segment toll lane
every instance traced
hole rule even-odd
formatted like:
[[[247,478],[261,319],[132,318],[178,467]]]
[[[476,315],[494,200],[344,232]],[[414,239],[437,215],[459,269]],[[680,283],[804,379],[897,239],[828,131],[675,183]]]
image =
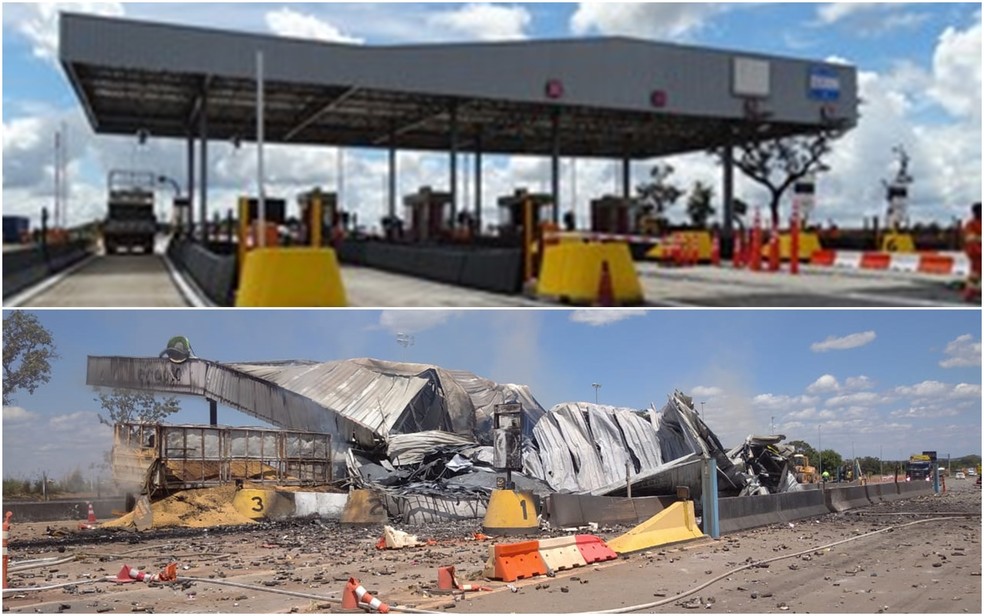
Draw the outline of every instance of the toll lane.
[[[172,278],[161,256],[134,254],[130,255],[97,255],[38,293],[27,292],[26,300],[18,305],[24,307],[184,307],[189,305]]]

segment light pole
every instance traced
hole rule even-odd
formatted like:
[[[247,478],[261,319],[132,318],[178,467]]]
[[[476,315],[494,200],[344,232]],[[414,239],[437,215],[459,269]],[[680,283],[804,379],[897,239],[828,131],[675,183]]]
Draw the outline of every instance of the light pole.
[[[822,480],[823,467],[822,466],[822,446],[821,427],[822,426],[818,425],[818,468],[818,472],[820,475]]]
[[[592,386],[595,390],[595,403],[598,404],[598,390],[603,386],[599,383],[592,383]]]
[[[701,419],[705,421],[705,410],[704,412],[705,406],[706,401],[701,401]]]
[[[397,334],[396,339],[397,343],[404,348],[403,357],[403,361],[406,362],[406,349],[414,344],[415,341],[414,336],[406,333],[401,332]]]
[[[774,435],[775,433],[775,429],[774,416],[771,416],[771,434]]]

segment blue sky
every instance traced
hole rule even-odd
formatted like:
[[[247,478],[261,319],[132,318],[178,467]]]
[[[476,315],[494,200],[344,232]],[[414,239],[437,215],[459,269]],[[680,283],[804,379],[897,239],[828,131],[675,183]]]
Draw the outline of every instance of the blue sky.
[[[157,356],[172,335],[188,336],[198,356],[219,361],[295,359],[327,360],[363,357],[413,361],[472,371],[495,381],[527,384],[542,406],[595,399],[591,383],[601,383],[600,402],[634,408],[661,406],[676,387],[703,402],[707,422],[727,446],[737,445],[748,433],[768,433],[773,416],[779,432],[814,443],[821,425],[823,444],[848,455],[880,455],[893,459],[926,449],[959,455],[981,452],[981,321],[979,311],[742,311],[712,310],[614,311],[522,310],[468,311],[338,310],[334,311],[42,311],[37,315],[54,336],[61,358],[54,364],[52,380],[32,396],[22,392],[3,411],[3,475],[28,475],[46,468],[56,475],[97,460],[110,443],[110,431],[97,423],[95,395],[84,383],[86,355]],[[173,422],[208,423],[207,402],[183,396],[183,408]],[[220,407],[220,423],[256,426],[254,418]],[[395,342],[397,332],[413,333],[416,344],[405,350]]]
[[[41,205],[51,203],[51,142],[62,121],[69,131],[70,224],[103,216],[103,178],[107,168],[138,165],[184,179],[183,143],[160,140],[138,149],[130,138],[93,136],[57,62],[57,12],[58,8],[161,21],[364,44],[555,38],[614,35],[810,58],[843,60],[857,65],[863,105],[861,126],[838,144],[829,162],[834,170],[819,181],[817,217],[860,226],[861,216],[884,215],[881,181],[892,173],[891,147],[901,142],[910,152],[916,181],[911,190],[911,219],[947,221],[965,216],[968,204],[981,198],[981,14],[980,3],[754,3],[544,4],[498,3],[293,4],[287,3],[181,4],[47,3],[3,6],[4,212],[36,216]],[[334,149],[274,148],[268,158],[268,173],[281,179],[270,188],[287,196],[314,185],[335,185]],[[382,212],[384,158],[360,149],[346,152],[346,203],[358,203],[364,220],[375,221]],[[217,143],[211,150],[214,208],[224,211],[251,176],[254,155]],[[488,156],[485,203],[521,184],[537,189],[547,185],[547,160]],[[607,162],[580,162],[577,166],[577,201],[571,188],[562,188],[562,208],[573,207],[582,225],[587,222],[588,200],[615,187],[616,166]],[[408,152],[400,155],[400,193],[412,192],[422,185],[446,185],[447,157]],[[700,154],[673,158],[678,184],[686,188],[698,179],[718,187],[720,172],[712,159]],[[763,196],[753,184],[738,178],[738,196],[759,203]],[[633,167],[637,178],[643,177],[651,163],[643,161]],[[491,204],[486,220],[498,215]]]

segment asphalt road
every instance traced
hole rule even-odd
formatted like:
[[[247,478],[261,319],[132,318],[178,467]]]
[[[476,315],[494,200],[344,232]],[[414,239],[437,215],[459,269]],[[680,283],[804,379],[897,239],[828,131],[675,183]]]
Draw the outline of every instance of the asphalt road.
[[[29,297],[20,307],[188,307],[188,303],[177,287],[160,255],[125,254],[121,255],[97,255],[41,292]]]

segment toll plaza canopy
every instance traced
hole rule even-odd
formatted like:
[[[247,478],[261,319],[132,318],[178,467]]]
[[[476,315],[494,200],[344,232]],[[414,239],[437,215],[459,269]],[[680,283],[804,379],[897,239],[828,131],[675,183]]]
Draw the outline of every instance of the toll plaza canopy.
[[[257,51],[263,51],[265,136],[267,142],[573,156],[631,159],[710,149],[733,142],[818,131],[825,127],[853,128],[859,116],[855,68],[845,65],[691,47],[622,38],[386,46],[349,45],[65,13],[60,21],[60,60],[95,132],[132,135],[144,130],[157,137],[191,138],[196,132],[218,140],[255,140]]]

